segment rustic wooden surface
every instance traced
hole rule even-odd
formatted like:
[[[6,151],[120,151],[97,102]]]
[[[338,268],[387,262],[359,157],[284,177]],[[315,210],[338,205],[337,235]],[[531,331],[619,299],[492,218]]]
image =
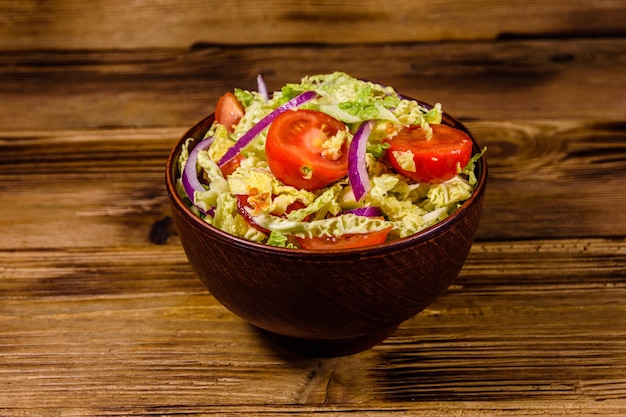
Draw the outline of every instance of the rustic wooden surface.
[[[0,1],[0,416],[286,415],[431,416],[626,415],[626,74],[626,3],[618,1],[543,1],[321,2],[66,1]],[[256,74],[262,73],[271,89],[307,74],[337,70],[387,83],[412,96],[438,103],[465,122],[489,151],[490,181],[478,238],[455,285],[426,311],[403,324],[391,338],[365,353],[330,359],[305,358],[279,348],[216,302],[190,270],[170,219],[164,185],[164,164],[170,148],[191,124],[212,110],[216,97],[234,87],[254,88]]]

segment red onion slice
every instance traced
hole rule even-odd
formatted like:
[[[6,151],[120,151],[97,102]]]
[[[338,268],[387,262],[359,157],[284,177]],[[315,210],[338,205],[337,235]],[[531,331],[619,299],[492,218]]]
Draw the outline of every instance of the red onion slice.
[[[361,207],[354,209],[345,211],[344,213],[346,213],[367,217],[378,217],[383,215],[382,210],[378,207]]]
[[[269,95],[267,89],[266,84],[261,74],[258,74],[257,79],[257,84],[258,88],[257,89],[264,101],[268,101],[269,99]]]
[[[365,194],[370,190],[371,186],[365,160],[367,146],[367,142],[374,125],[374,120],[369,120],[362,123],[359,127],[353,138],[348,151],[348,178],[354,194],[356,201],[360,201]]]
[[[201,192],[206,190],[205,189],[198,179],[197,163],[198,153],[202,150],[207,150],[213,141],[212,137],[200,141],[192,150],[189,154],[188,158],[183,171],[182,182],[185,192],[191,201],[203,214],[209,214],[196,205],[194,199],[194,192],[197,191]]]
[[[232,147],[230,147],[218,163],[218,166],[222,167],[238,154],[246,146],[268,126],[269,126],[276,117],[284,112],[299,106],[306,102],[311,100],[317,96],[316,91],[307,91],[285,103],[274,110],[262,119],[248,131],[242,135]]]

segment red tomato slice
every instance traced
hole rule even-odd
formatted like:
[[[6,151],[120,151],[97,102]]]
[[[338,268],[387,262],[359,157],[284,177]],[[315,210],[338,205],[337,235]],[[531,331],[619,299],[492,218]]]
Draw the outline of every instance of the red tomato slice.
[[[384,230],[362,234],[346,235],[338,238],[328,237],[296,238],[299,246],[303,249],[310,250],[327,250],[346,249],[364,247],[384,243],[391,228],[384,229]]]
[[[345,125],[340,121],[324,113],[318,111],[302,109],[283,113],[272,122],[267,135],[265,148],[268,165],[275,176],[285,184],[310,191],[322,188],[346,176],[348,167],[348,158],[347,145],[342,150],[341,155],[335,160],[324,156],[322,144],[329,138],[336,135],[338,131],[347,129]]]
[[[397,135],[385,141],[391,146],[386,151],[386,156],[394,168],[403,175],[416,181],[429,183],[440,182],[450,179],[457,173],[457,163],[463,168],[470,161],[472,150],[472,142],[469,136],[463,131],[441,124],[432,124],[433,134],[430,140],[427,140],[425,132],[420,126],[410,126],[400,131]],[[415,172],[402,168],[393,152],[405,152],[410,150],[413,154],[413,161],[415,165]]]
[[[218,100],[215,111],[215,120],[226,127],[229,132],[232,132],[243,116],[245,112],[243,106],[232,92],[228,92],[221,96]]]
[[[242,153],[238,154],[234,157],[230,159],[227,163],[220,167],[220,169],[224,178],[226,178],[234,172],[239,166],[243,157]]]

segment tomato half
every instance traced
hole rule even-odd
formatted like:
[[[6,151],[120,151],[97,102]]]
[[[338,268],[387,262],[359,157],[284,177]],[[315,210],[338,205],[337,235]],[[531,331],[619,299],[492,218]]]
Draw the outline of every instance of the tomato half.
[[[274,175],[285,184],[310,191],[322,188],[346,176],[348,167],[348,156],[347,147],[345,143],[339,154],[332,157],[325,156],[322,144],[327,140],[346,128],[342,122],[322,112],[312,110],[302,109],[282,113],[271,123],[266,140],[265,151],[269,167]]]
[[[384,141],[390,145],[386,150],[386,156],[394,168],[403,175],[416,181],[429,183],[440,182],[450,179],[457,173],[457,163],[463,168],[470,161],[472,150],[472,141],[466,133],[450,126],[441,124],[431,124],[433,132],[431,139],[427,139],[426,132],[420,126],[411,126],[402,130],[395,136]],[[402,165],[400,155],[409,150],[413,155],[414,170],[406,169],[406,164]]]
[[[300,248],[308,250],[327,250],[346,249],[364,247],[384,243],[391,228],[387,228],[380,231],[370,232],[370,233],[346,235],[338,238],[328,237],[296,238],[297,241]]]
[[[227,92],[218,99],[215,111],[215,120],[226,127],[229,132],[231,133],[244,115],[245,111],[243,106],[232,92]]]

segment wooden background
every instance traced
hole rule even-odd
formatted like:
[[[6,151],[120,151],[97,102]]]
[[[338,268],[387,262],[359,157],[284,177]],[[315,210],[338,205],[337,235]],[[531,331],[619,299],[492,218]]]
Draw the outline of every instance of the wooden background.
[[[622,1],[396,1],[240,1],[0,0],[0,415],[74,416],[87,415],[437,415],[473,416],[494,415],[626,415],[626,3]],[[336,70],[389,84],[408,95],[444,105],[444,109],[461,119],[488,148],[490,182],[477,241],[456,284],[426,311],[402,325],[391,338],[368,352],[335,359],[304,358],[275,347],[215,301],[191,272],[171,224],[164,186],[164,164],[170,149],[186,128],[211,111],[218,96],[235,87],[256,88],[255,75],[262,74],[271,90],[306,75]]]

